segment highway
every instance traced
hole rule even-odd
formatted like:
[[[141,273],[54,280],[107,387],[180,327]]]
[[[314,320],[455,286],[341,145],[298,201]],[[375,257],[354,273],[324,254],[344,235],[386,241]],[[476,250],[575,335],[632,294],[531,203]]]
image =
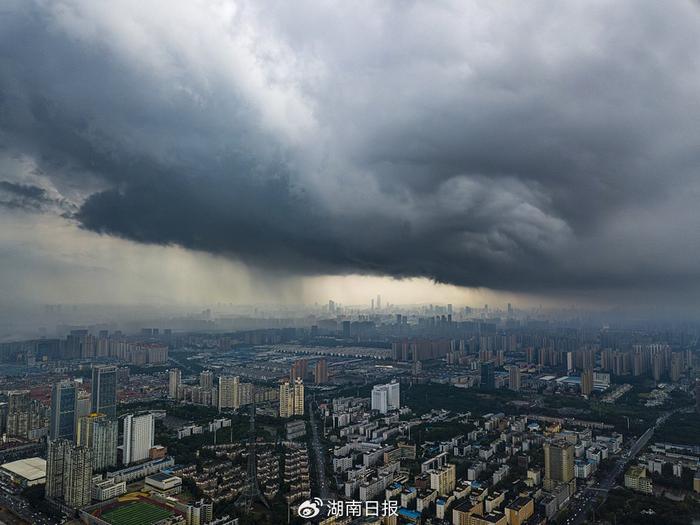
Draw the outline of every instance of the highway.
[[[607,498],[609,492],[615,485],[617,480],[623,473],[627,464],[636,457],[639,453],[646,445],[653,435],[655,430],[664,423],[675,411],[671,411],[664,414],[657,419],[654,425],[646,430],[635,442],[628,452],[622,455],[615,464],[614,468],[609,471],[606,476],[595,485],[586,488],[581,491],[579,499],[572,499],[571,504],[573,508],[570,516],[566,521],[566,525],[581,525],[587,522],[587,516],[593,511],[603,505]]]
[[[321,443],[319,431],[318,427],[319,423],[315,413],[313,401],[310,401],[308,406],[310,419],[311,433],[312,431],[311,447],[313,454],[312,460],[316,477],[318,494],[311,495],[319,497],[325,501],[330,499],[330,494],[325,469],[325,452]]]

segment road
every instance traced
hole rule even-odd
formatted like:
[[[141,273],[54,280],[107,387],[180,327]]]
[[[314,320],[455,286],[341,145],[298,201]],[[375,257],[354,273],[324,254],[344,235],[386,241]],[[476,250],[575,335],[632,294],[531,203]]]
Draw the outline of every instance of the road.
[[[3,490],[0,496],[0,506],[6,509],[14,515],[21,519],[17,519],[16,524],[23,520],[27,523],[42,525],[52,525],[56,523],[54,520],[31,508],[31,507],[25,499],[19,496],[7,493]]]
[[[314,466],[314,470],[316,475],[318,494],[313,496],[319,497],[325,501],[331,499],[325,469],[325,451],[320,440],[319,427],[319,422],[314,407],[313,401],[310,401],[308,406],[310,419],[311,433],[312,431],[311,448],[313,455],[312,461]]]
[[[653,435],[655,430],[665,422],[677,410],[665,413],[656,420],[655,424],[644,432],[636,441],[629,451],[621,456],[616,463],[613,469],[608,472],[606,476],[595,485],[586,488],[582,491],[579,499],[572,500],[573,511],[565,523],[568,525],[582,525],[591,511],[603,505],[607,498],[609,492],[615,485],[616,481],[623,472],[627,464],[636,457],[639,453],[646,445]]]

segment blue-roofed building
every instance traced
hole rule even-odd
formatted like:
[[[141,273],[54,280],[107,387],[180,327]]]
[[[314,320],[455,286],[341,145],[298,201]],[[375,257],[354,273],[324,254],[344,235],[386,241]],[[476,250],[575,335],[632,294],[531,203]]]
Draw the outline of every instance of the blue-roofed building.
[[[398,511],[398,515],[399,517],[412,523],[421,523],[421,514],[415,511],[405,508],[401,507]]]

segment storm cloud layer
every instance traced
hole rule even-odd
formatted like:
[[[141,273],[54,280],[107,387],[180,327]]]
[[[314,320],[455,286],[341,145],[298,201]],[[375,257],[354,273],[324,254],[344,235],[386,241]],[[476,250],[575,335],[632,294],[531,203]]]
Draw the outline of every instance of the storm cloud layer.
[[[300,275],[361,273],[402,277],[420,276],[451,284],[543,293],[566,289],[683,288],[700,284],[700,8],[687,1],[475,2],[123,2],[8,0],[0,8],[0,157],[14,160],[0,177],[0,204],[67,216],[89,230],[145,243],[172,244],[233,258],[257,268]]]

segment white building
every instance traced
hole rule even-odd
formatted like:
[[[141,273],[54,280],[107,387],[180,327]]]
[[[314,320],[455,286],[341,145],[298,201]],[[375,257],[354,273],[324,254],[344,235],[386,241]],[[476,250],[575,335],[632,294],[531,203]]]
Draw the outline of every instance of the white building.
[[[135,416],[130,414],[124,417],[123,450],[123,463],[127,465],[148,459],[149,457],[149,450],[154,446],[154,439],[155,423],[153,415],[149,413],[146,413]]]
[[[113,478],[107,479],[102,479],[102,476],[98,476],[93,478],[91,487],[93,499],[99,501],[105,501],[122,495],[126,493],[126,482],[124,481],[116,482]]]
[[[400,407],[400,385],[396,382],[392,382],[387,384],[374,386],[372,390],[371,403],[372,410],[377,410],[381,413],[386,413],[392,410],[398,410]]]

